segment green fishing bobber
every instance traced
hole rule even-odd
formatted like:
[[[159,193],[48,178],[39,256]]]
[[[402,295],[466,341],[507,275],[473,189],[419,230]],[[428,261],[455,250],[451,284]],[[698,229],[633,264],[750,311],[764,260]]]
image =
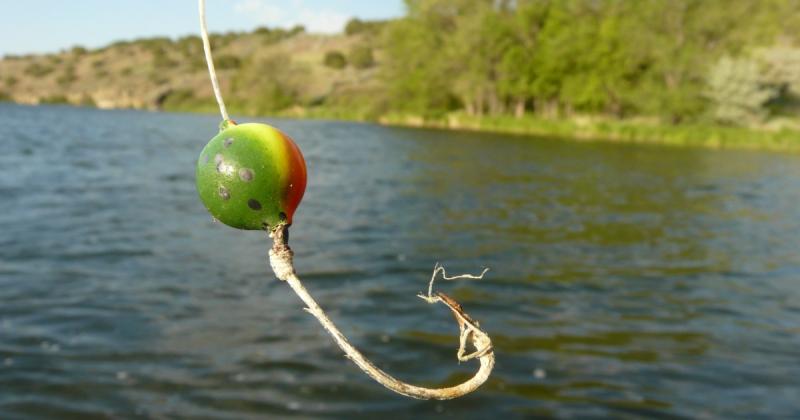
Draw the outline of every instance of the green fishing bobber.
[[[229,120],[222,124],[220,133],[210,140],[201,153],[197,163],[196,174],[197,189],[201,200],[213,217],[231,227],[248,230],[268,230],[281,223],[291,224],[293,215],[305,192],[307,175],[305,161],[299,149],[290,137],[275,128],[265,124],[250,123],[238,125]]]

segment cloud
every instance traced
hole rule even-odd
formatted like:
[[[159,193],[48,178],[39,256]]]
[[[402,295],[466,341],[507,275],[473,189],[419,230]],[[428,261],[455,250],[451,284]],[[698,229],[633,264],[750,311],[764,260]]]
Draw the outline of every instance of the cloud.
[[[272,27],[290,28],[296,25],[303,25],[308,32],[323,33],[332,33],[341,32],[351,16],[334,10],[312,7],[304,0],[293,0],[288,2],[284,0],[241,0],[235,6],[235,11],[240,14],[248,16],[259,25],[265,25]]]

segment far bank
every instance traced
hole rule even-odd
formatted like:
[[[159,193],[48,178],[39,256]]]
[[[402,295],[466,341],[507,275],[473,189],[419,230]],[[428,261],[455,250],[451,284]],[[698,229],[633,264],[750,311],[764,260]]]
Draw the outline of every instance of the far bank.
[[[661,144],[668,145],[701,147],[717,149],[746,149],[787,151],[796,152],[800,151],[800,131],[789,129],[758,130],[754,129],[713,125],[666,125],[619,120],[565,119],[544,119],[531,116],[519,118],[509,117],[471,117],[461,114],[453,114],[439,119],[426,119],[410,116],[390,115],[379,118],[381,124],[451,129],[548,136],[571,140]]]
[[[471,116],[461,113],[453,113],[437,118],[427,118],[406,114],[389,114],[377,116],[358,110],[294,107],[282,112],[266,115],[255,115],[239,112],[233,107],[232,114],[238,117],[275,117],[301,119],[316,119],[367,122],[388,126],[502,133],[556,138],[566,141],[633,143],[666,145],[684,147],[700,147],[714,149],[764,150],[795,153],[800,152],[800,130],[786,127],[778,127],[758,129],[707,124],[667,125],[651,121],[615,120],[586,117],[578,118],[545,118],[529,115],[520,118],[508,116]],[[161,112],[178,112],[216,114],[216,104],[210,103],[190,106],[170,107]],[[65,103],[60,104],[66,106],[76,106]]]
[[[553,137],[569,141],[583,141],[637,143],[717,149],[740,149],[800,152],[800,130],[784,127],[776,127],[759,129],[706,124],[666,125],[650,121],[616,120],[586,117],[578,118],[543,118],[530,115],[519,118],[510,116],[469,116],[463,113],[453,113],[437,118],[428,118],[405,114],[388,114],[377,117],[337,110],[317,110],[307,111],[295,109],[278,114],[283,117],[302,118],[318,118],[375,122],[382,125],[486,132]]]

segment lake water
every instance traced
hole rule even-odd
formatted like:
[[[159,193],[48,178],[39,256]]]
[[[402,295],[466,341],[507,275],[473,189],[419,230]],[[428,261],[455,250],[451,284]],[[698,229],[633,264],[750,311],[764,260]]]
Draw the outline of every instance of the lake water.
[[[483,281],[441,282],[439,288],[459,300],[493,338],[498,362],[492,378],[473,395],[447,402],[412,400],[392,394],[359,372],[341,353],[287,286],[274,279],[265,257],[270,243],[263,233],[237,231],[212,221],[195,194],[194,163],[204,144],[217,132],[218,117],[62,107],[25,107],[0,104],[0,418],[193,418],[334,417],[338,418],[443,417],[457,418],[586,417],[799,417],[800,407],[800,155],[567,142],[529,137],[403,129],[340,122],[268,120],[293,136],[307,158],[310,183],[291,230],[297,268],[307,287],[356,345],[385,370],[409,382],[427,385],[452,384],[469,376],[477,364],[456,362],[457,328],[444,305],[430,306],[414,296],[425,288],[435,262],[442,262],[451,274],[492,268]]]

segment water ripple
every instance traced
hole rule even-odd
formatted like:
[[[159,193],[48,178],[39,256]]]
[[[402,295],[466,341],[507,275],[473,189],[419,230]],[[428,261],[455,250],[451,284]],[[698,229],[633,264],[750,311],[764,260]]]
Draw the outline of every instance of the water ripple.
[[[399,399],[371,382],[349,363],[289,290],[270,274],[266,258],[269,243],[262,233],[235,231],[212,221],[199,202],[193,186],[195,157],[218,126],[215,117],[56,107],[25,107],[0,104],[0,198],[0,418],[306,418],[455,417],[798,418],[800,338],[800,254],[800,157],[768,153],[714,151],[631,145],[577,144],[516,136],[386,128],[365,124],[287,120],[273,121],[297,140],[309,163],[309,187],[291,232],[297,267],[308,287],[352,341],[384,369],[408,381],[429,385],[454,384],[470,375],[475,366],[456,363],[457,329],[445,307],[427,305],[414,296],[426,288],[434,262],[443,262],[451,273],[492,269],[485,280],[439,283],[492,333],[499,362],[493,377],[479,392],[451,403]]]

